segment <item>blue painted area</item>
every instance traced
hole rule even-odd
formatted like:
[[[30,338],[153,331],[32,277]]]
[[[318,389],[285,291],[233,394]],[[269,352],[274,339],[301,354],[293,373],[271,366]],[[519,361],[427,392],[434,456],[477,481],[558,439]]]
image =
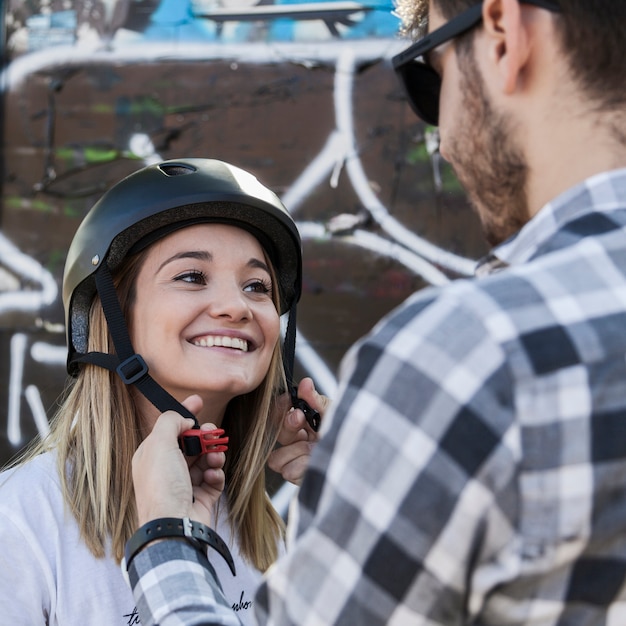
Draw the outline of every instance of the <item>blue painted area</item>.
[[[377,38],[393,38],[398,32],[400,23],[394,12],[393,0],[366,0],[355,2],[356,10],[346,6],[345,0],[328,0],[324,2],[307,2],[303,0],[276,0],[272,3],[260,0],[255,5],[247,7],[236,6],[231,9],[236,13],[232,20],[220,21],[218,0],[161,0],[149,18],[148,24],[143,31],[135,34],[138,40],[157,41],[220,42],[227,43],[250,42],[315,42]],[[30,16],[26,21],[30,51],[56,45],[75,43],[76,31],[80,32],[76,11],[67,10],[45,14],[41,13]],[[296,5],[321,12],[325,17],[298,16]],[[284,15],[274,13],[263,15],[263,11],[284,7]],[[289,15],[291,5],[293,16]]]
[[[198,19],[193,15],[192,4],[190,0],[163,0],[151,16],[150,25],[143,33],[144,38],[148,40],[216,41],[217,37],[217,29],[215,25],[207,20]]]
[[[322,20],[301,20],[286,16],[256,21],[231,21],[221,26],[209,17],[196,15],[210,13],[211,7],[210,3],[188,0],[162,0],[152,16],[150,25],[142,35],[148,40],[180,40],[195,41],[199,40],[228,42],[273,41],[305,41],[322,39],[337,40]],[[394,37],[398,32],[399,20],[393,13],[394,7],[391,1],[365,0],[359,3],[366,10],[353,13],[350,17],[354,24],[346,25],[339,22],[336,25],[339,38],[343,39],[376,38]],[[289,5],[298,5],[303,4],[302,0],[275,0],[272,6],[284,6],[287,14]],[[306,3],[323,8],[342,0],[328,0],[328,2]],[[250,7],[251,13],[255,7]]]
[[[389,2],[378,2],[369,0],[358,3],[368,10],[353,14],[350,19],[354,21],[354,25],[336,24],[341,39],[374,38],[392,37],[398,32],[399,20],[393,13],[393,4]],[[295,20],[287,17],[274,20],[270,28],[270,41],[307,41],[307,35],[319,40],[320,24]],[[300,4],[300,0],[276,0],[275,5],[281,5]],[[315,3],[321,5],[333,4],[333,0],[327,2]],[[327,33],[327,38],[332,39],[331,34]]]
[[[29,50],[33,51],[48,47],[59,45],[69,45],[74,43],[77,23],[75,10],[65,10],[46,14],[40,14],[34,15],[26,19],[26,24],[28,35],[28,46]]]

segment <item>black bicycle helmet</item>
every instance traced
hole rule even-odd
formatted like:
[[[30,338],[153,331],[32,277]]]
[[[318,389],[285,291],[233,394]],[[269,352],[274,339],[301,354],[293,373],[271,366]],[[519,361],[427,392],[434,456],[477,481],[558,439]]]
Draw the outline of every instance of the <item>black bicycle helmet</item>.
[[[257,238],[270,258],[276,270],[282,313],[290,312],[287,335],[285,339],[285,369],[290,385],[295,347],[295,305],[301,294],[302,272],[301,240],[295,222],[277,196],[248,172],[220,160],[197,158],[185,158],[166,161],[145,167],[128,176],[108,190],[92,208],[78,228],[68,251],[63,280],[63,292],[68,350],[67,369],[70,375],[77,376],[81,363],[91,363],[116,371],[126,383],[135,385],[161,410],[175,409],[191,417],[185,409],[150,378],[147,367],[141,356],[134,353],[110,276],[126,257],[176,230],[193,224],[209,222],[231,224],[247,230]],[[87,352],[89,329],[89,309],[97,292],[100,296],[107,321],[118,356]]]

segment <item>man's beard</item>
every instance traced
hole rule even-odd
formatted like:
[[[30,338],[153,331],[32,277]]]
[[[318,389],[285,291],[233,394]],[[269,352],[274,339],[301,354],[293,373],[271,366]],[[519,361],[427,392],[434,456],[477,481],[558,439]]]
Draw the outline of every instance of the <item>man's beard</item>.
[[[514,141],[514,133],[509,119],[493,110],[487,98],[484,84],[471,54],[459,55],[459,63],[462,75],[461,86],[463,111],[450,138],[448,157],[471,202],[479,215],[485,237],[490,245],[495,246],[517,232],[530,219],[526,188],[528,169],[524,156]]]

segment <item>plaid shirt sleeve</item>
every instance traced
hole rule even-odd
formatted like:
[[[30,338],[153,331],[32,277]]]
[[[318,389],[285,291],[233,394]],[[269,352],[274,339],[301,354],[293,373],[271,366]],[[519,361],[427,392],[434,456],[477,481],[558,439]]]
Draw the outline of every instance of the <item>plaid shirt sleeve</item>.
[[[285,555],[268,572],[255,600],[259,624],[318,626],[390,625],[441,626],[476,624],[487,626],[626,625],[626,393],[626,169],[616,174],[597,177],[581,188],[572,191],[521,238],[539,242],[525,264],[476,281],[458,281],[442,290],[422,290],[384,320],[345,358],[339,393],[323,423],[321,439],[314,451],[289,523],[296,530]],[[181,581],[192,574],[179,561],[161,573],[163,584],[142,574],[139,596],[153,592],[149,605],[157,607],[166,581],[181,566]],[[215,582],[206,571],[196,571],[192,590],[208,597],[207,616],[223,615]],[[541,239],[547,217],[555,228]],[[188,625],[231,622],[185,621]]]
[[[509,519],[516,514],[508,494],[515,482],[515,464],[520,452],[513,417],[511,385],[503,351],[486,330],[483,321],[461,307],[455,299],[432,299],[423,293],[382,324],[350,354],[344,366],[344,381],[328,427],[316,449],[299,495],[297,542],[288,548],[288,556],[272,574],[257,603],[268,607],[277,624],[459,624],[467,609],[466,589],[470,562],[495,560],[513,532]]]
[[[151,544],[139,552],[132,561],[128,570],[129,581],[134,594],[142,626],[241,626],[240,621],[227,603],[209,561],[194,548],[184,541],[171,540]]]

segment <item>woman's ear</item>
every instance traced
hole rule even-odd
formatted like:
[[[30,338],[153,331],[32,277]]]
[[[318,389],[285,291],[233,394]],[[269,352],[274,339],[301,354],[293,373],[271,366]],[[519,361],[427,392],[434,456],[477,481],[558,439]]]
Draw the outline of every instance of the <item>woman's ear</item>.
[[[504,94],[509,95],[514,92],[528,58],[529,52],[527,26],[523,19],[521,4],[518,0],[485,0],[483,7],[483,23],[489,46],[489,61],[494,64],[499,88]]]

